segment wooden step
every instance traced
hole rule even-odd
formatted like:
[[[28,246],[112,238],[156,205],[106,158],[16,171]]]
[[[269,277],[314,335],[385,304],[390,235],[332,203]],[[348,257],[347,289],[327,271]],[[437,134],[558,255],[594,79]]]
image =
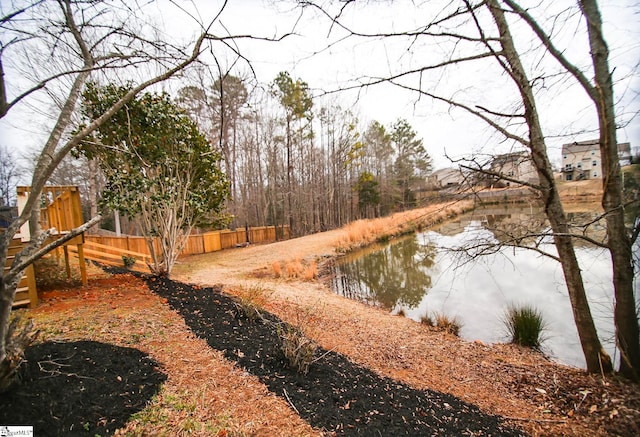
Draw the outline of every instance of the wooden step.
[[[19,300],[14,300],[12,307],[14,308],[18,307],[29,306],[31,302],[29,299],[23,299]]]

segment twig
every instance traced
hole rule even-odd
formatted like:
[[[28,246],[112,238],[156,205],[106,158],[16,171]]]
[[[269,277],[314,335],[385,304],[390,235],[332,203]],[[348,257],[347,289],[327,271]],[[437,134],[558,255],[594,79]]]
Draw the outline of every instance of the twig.
[[[505,420],[520,421],[534,422],[545,423],[566,423],[567,421],[568,420],[560,419],[544,419],[524,418],[504,416],[503,417]]]
[[[299,411],[297,409],[289,397],[288,393],[287,393],[286,389],[283,389],[284,394],[288,402],[297,414],[300,415]]]
[[[311,364],[312,364],[320,360],[326,356],[330,353],[333,352],[333,349],[329,349],[331,350],[327,350],[325,353],[318,357],[313,360],[312,360]]]

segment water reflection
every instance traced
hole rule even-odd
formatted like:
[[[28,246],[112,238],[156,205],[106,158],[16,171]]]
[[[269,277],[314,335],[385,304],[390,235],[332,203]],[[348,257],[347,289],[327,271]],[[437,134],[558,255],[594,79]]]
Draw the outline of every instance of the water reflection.
[[[394,244],[384,246],[363,256],[359,254],[346,257],[340,262],[340,274],[335,275],[334,288],[339,293],[347,297],[358,300],[390,310],[398,306],[413,308],[419,304],[432,285],[431,270],[434,266],[436,248],[435,244],[419,244],[416,235],[402,239]]]
[[[424,316],[439,312],[463,320],[461,336],[469,341],[477,339],[490,343],[508,340],[501,320],[507,307],[512,304],[531,304],[541,310],[549,328],[543,350],[561,362],[580,367],[585,366],[576,330],[561,268],[559,263],[534,251],[520,248],[503,248],[469,262],[457,249],[468,246],[470,241],[481,242],[510,241],[532,232],[539,235],[526,241],[553,255],[557,253],[549,237],[543,237],[549,225],[532,210],[521,211],[475,213],[446,224],[435,231],[412,235],[388,245],[353,254],[338,261],[335,268],[334,290],[340,294],[391,310],[403,310],[408,317],[418,321]],[[577,255],[583,269],[584,279],[595,323],[604,345],[611,355],[615,356],[613,317],[613,296],[610,257],[605,250],[583,244],[576,248]],[[591,237],[598,238],[603,229],[596,226],[591,229]],[[578,219],[591,220],[593,215],[578,214]]]

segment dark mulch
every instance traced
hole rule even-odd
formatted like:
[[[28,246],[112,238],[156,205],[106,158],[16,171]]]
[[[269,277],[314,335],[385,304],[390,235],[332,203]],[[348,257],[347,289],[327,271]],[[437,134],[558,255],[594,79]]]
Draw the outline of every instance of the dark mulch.
[[[317,428],[341,435],[368,436],[410,435],[414,436],[457,435],[494,435],[507,436],[524,435],[521,431],[509,427],[498,417],[483,413],[476,407],[450,395],[429,390],[417,390],[397,381],[380,376],[350,361],[345,356],[317,348],[314,361],[307,374],[303,375],[288,367],[281,349],[277,327],[287,326],[274,315],[263,313],[261,319],[251,320],[244,316],[233,299],[216,289],[195,287],[161,278],[147,278],[149,287],[169,302],[170,306],[180,314],[195,334],[206,340],[211,347],[224,352],[225,356],[259,378],[273,393],[286,399],[308,423]]]
[[[62,342],[48,342],[34,345],[25,352],[26,363],[21,367],[21,383],[9,392],[0,396],[0,425],[32,425],[36,436],[80,436],[111,435],[117,429],[123,427],[131,415],[141,410],[158,391],[160,386],[166,379],[166,375],[160,372],[155,361],[139,350],[91,341]]]

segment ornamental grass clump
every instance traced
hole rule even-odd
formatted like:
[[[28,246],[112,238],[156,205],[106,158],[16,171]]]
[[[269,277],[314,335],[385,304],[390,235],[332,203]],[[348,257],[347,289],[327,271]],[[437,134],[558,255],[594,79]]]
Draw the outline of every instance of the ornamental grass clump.
[[[245,287],[240,287],[236,292],[238,299],[236,303],[237,312],[236,315],[240,317],[245,317],[252,322],[263,318],[261,312],[263,307],[267,301],[267,292],[263,287],[255,285],[257,286]]]
[[[310,366],[314,361],[314,353],[317,348],[316,344],[305,336],[301,329],[291,326],[278,326],[278,335],[280,339],[280,344],[281,350],[287,360],[289,366],[293,369],[302,374],[307,374]]]
[[[462,327],[462,322],[456,317],[450,317],[445,314],[441,313],[435,313],[435,325],[438,330],[442,331],[458,336],[460,331]]]
[[[510,306],[506,311],[504,319],[505,324],[512,343],[537,349],[544,340],[543,333],[546,329],[546,324],[540,311],[532,306],[526,305],[520,307]]]

